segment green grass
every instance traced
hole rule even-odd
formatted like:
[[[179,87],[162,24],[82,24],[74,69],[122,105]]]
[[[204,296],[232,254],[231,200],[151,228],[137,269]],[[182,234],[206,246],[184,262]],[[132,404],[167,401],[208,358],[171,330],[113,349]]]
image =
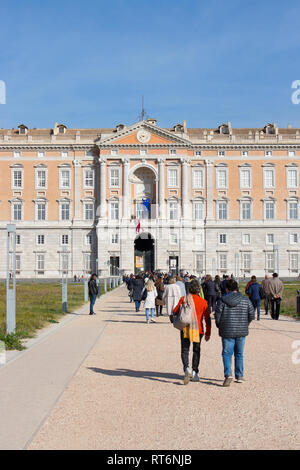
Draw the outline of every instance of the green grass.
[[[289,281],[284,283],[283,300],[282,298],[280,313],[283,315],[289,316],[297,319],[296,300],[297,294],[297,290],[300,290],[300,282],[296,281]],[[245,291],[246,283],[242,282],[240,285],[240,290],[244,295]],[[263,308],[263,300],[261,304]]]
[[[4,283],[0,283],[0,340],[4,341],[7,349],[16,349],[20,350],[25,349],[21,340],[34,337],[37,331],[51,323],[57,323],[62,316],[65,315],[62,311],[61,283],[18,283],[16,287],[16,333],[12,335],[6,335],[6,287]],[[84,285],[80,283],[76,284],[68,283],[68,312],[72,312],[84,304]],[[101,287],[101,293],[103,293],[102,285]]]

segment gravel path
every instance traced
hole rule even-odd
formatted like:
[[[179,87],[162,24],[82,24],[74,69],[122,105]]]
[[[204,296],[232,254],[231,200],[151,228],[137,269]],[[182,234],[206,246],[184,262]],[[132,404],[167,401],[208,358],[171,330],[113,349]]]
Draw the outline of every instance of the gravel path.
[[[207,343],[203,342],[200,369],[201,382],[183,386],[179,334],[171,325],[166,317],[161,317],[156,324],[146,324],[143,312],[136,315],[133,305],[129,303],[126,290],[124,286],[96,308],[97,316],[84,318],[84,322],[93,322],[96,330],[107,325],[102,335],[75,375],[52,412],[29,446],[30,449],[149,449],[153,450],[186,449],[300,449],[300,365],[292,362],[292,343],[300,338],[300,323],[284,318],[277,322],[263,315],[261,322],[252,322],[250,334],[246,341],[245,360],[245,384],[232,383],[230,388],[222,388],[223,370],[221,356],[221,342],[214,324],[212,330],[212,340]]]

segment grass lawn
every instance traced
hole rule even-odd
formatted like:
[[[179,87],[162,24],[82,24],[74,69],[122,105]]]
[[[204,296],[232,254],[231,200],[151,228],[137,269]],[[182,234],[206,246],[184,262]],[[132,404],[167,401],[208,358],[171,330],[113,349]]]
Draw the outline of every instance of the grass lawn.
[[[280,313],[294,318],[297,318],[296,304],[297,290],[300,290],[300,282],[294,281],[284,283],[283,300],[282,298]],[[246,285],[243,281],[240,285],[240,290],[244,295]],[[261,304],[263,308],[263,300]]]
[[[63,316],[62,307],[61,284],[57,283],[17,283],[16,290],[16,334],[7,336],[6,333],[6,286],[3,281],[0,285],[0,340],[4,341],[6,345],[6,349],[25,349],[22,345],[22,339],[35,337],[36,331],[46,326],[50,323],[56,323]],[[70,313],[84,304],[84,287],[83,283],[74,284],[68,283],[68,310]]]

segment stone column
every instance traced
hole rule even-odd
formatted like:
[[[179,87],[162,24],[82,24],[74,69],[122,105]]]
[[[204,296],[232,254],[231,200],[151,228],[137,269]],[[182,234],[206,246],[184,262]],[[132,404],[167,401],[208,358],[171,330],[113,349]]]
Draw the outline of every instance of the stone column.
[[[207,208],[206,213],[206,218],[209,222],[209,220],[213,220],[213,161],[209,160],[205,160],[206,168],[206,204]]]
[[[74,220],[77,220],[76,221],[81,219],[80,214],[80,203],[81,183],[81,174],[80,176],[81,161],[77,159],[73,159],[74,171]]]
[[[123,191],[122,193],[123,201],[122,215],[123,219],[128,219],[129,217],[129,212],[128,203],[130,199],[129,188],[129,177],[128,179],[129,171],[129,159],[125,158],[123,160],[122,158],[123,168]]]
[[[185,158],[181,158],[182,170],[181,186],[182,200],[182,215],[183,219],[189,219],[191,218],[190,207],[191,203],[190,202],[190,197],[189,164],[189,160]]]
[[[164,220],[165,216],[165,179],[164,175],[165,169],[165,159],[161,158],[159,159],[158,160],[158,202],[157,200],[159,218]]]
[[[102,219],[106,217],[106,159],[102,158],[101,157],[99,161],[100,165],[100,218],[103,218]]]

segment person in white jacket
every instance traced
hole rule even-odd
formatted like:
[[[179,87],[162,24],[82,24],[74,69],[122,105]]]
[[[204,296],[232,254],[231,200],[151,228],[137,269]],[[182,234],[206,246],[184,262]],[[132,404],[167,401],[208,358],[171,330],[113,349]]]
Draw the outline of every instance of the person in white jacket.
[[[165,300],[166,309],[169,316],[173,315],[173,310],[177,305],[182,295],[180,288],[178,284],[176,284],[176,278],[171,278],[170,280],[170,284],[166,286],[165,285],[165,290],[163,296],[163,300]]]
[[[153,280],[150,279],[146,284],[143,290],[142,297],[143,298],[144,291],[146,290],[147,292],[147,296],[144,303],[146,318],[147,324],[149,324],[149,313],[151,313],[151,322],[155,323],[154,317],[155,307],[155,300],[157,296],[157,291],[154,284]]]

